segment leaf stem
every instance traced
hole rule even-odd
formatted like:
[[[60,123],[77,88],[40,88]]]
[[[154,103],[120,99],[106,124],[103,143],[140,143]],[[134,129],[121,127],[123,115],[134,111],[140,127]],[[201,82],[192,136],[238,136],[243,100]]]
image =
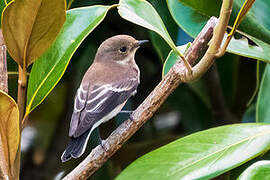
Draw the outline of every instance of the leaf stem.
[[[27,80],[27,75],[26,68],[21,68],[20,64],[18,67],[19,71],[18,84],[18,91],[17,102],[20,114],[20,128],[22,128],[22,121],[24,116],[26,100],[26,96]]]

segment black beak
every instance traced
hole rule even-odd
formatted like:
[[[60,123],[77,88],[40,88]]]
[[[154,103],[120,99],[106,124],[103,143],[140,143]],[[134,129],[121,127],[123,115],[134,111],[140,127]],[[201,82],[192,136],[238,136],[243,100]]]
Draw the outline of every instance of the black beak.
[[[140,46],[150,41],[148,40],[139,40],[138,42],[137,40],[137,45]]]

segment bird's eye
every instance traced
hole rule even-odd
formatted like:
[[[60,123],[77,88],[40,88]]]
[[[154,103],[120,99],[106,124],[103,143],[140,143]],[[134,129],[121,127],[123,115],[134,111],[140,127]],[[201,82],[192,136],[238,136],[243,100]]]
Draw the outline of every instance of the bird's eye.
[[[120,48],[120,52],[124,53],[125,51],[126,53],[127,48],[124,46]]]

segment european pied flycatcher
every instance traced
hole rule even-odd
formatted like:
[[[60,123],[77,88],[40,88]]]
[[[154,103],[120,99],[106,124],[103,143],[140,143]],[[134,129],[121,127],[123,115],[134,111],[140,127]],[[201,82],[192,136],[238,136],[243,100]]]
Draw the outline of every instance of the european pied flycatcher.
[[[61,158],[62,162],[67,161],[72,158],[78,158],[84,153],[88,140],[93,130],[101,124],[111,119],[119,113],[129,98],[135,94],[140,81],[140,72],[134,58],[136,50],[144,43],[148,41],[146,40],[139,41],[128,35],[117,35],[106,40],[101,44],[97,51],[94,61],[85,74],[75,97],[74,108],[70,124],[69,137],[70,135],[70,141]]]

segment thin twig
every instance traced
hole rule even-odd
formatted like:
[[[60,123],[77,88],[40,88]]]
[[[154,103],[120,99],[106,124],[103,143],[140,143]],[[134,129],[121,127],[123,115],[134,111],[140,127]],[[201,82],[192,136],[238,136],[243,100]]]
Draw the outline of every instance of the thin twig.
[[[90,176],[104,164],[117,150],[121,148],[122,144],[128,140],[146,121],[150,119],[157,110],[180,83],[182,82],[181,75],[184,69],[185,73],[186,68],[183,62],[184,61],[180,61],[174,65],[167,74],[140,106],[136,109],[132,115],[132,121],[128,120],[123,123],[104,141],[103,146],[105,147],[106,151],[99,145],[94,149],[92,151],[83,162],[80,163],[73,171],[63,178],[64,180],[77,179],[86,179]],[[201,55],[202,51],[205,52],[209,45],[207,45],[213,34],[213,29],[217,23],[217,18],[211,18],[202,31],[198,36],[186,54],[185,57],[190,64],[194,64],[198,57]]]

